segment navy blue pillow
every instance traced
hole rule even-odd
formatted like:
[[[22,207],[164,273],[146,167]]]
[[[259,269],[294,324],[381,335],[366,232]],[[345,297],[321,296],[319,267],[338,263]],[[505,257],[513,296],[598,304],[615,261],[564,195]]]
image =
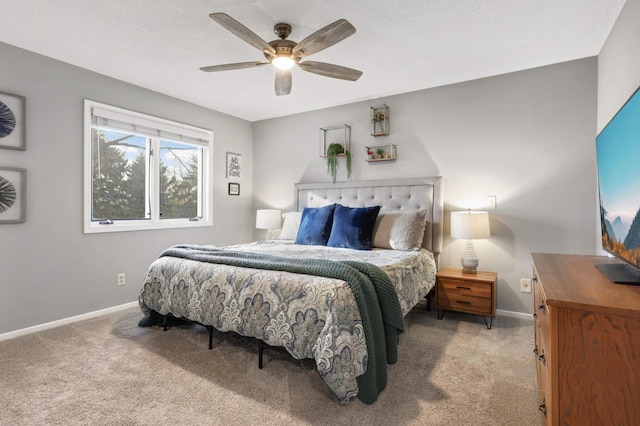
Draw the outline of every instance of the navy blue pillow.
[[[378,214],[380,210],[380,206],[376,206],[363,208],[353,208],[336,205],[334,212],[333,223],[330,236],[327,245],[333,247],[349,248],[359,250],[372,250],[373,231]]]
[[[298,232],[295,243],[303,245],[327,245],[332,227],[335,204],[318,208],[311,208],[305,207],[302,213],[300,226]]]

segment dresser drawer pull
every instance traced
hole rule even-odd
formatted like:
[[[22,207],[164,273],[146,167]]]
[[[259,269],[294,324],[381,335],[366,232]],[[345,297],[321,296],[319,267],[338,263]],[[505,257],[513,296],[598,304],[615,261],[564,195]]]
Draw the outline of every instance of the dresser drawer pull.
[[[459,286],[459,285],[455,287],[458,289],[471,290],[471,287],[465,286]]]
[[[456,303],[460,304],[471,305],[471,302],[465,301],[456,300]]]
[[[546,361],[544,353],[538,356],[538,360],[544,365],[546,365]]]
[[[539,305],[538,310],[542,311],[540,312],[545,312],[545,306],[546,305],[543,304]]]
[[[538,281],[538,279],[535,275],[533,278],[532,276],[531,282],[532,284],[536,284]]]
[[[539,405],[538,409],[546,416],[547,412],[546,410],[546,406],[544,402],[543,404]]]
[[[533,350],[533,352],[536,356],[538,353],[538,349],[536,346]]]
[[[533,318],[536,319],[537,317],[537,313],[534,312],[533,314]]]

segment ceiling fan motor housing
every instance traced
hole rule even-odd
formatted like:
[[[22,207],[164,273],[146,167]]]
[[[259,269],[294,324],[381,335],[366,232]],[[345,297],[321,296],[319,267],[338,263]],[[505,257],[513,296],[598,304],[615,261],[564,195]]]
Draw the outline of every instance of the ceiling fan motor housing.
[[[270,61],[275,57],[289,57],[296,60],[300,58],[293,58],[292,53],[292,49],[297,43],[293,41],[283,39],[281,40],[273,40],[268,43],[276,52],[275,56],[269,52],[265,51],[264,53],[266,58]]]

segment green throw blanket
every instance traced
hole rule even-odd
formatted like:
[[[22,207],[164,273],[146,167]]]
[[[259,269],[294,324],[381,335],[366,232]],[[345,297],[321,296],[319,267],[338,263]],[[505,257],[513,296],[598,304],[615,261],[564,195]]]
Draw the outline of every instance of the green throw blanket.
[[[282,271],[327,277],[343,280],[349,284],[359,309],[365,334],[368,357],[366,372],[357,378],[359,390],[358,399],[369,404],[375,401],[379,393],[386,387],[387,379],[386,363],[392,364],[397,361],[397,344],[399,335],[404,329],[404,321],[396,292],[387,274],[378,267],[369,263],[350,261],[335,261],[323,259],[293,259],[263,254],[233,251],[204,246],[184,245],[176,245],[161,253],[160,257],[168,256],[248,268]]]

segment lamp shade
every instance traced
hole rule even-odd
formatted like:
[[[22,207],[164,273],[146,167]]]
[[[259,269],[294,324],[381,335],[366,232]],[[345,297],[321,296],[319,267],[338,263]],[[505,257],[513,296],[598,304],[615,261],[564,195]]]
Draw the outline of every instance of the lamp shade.
[[[478,211],[472,211],[451,212],[451,238],[464,239],[470,240],[477,239],[485,239],[490,237],[489,217],[488,212]]]
[[[256,215],[256,229],[277,229],[281,227],[281,211],[276,209],[258,209]]]

